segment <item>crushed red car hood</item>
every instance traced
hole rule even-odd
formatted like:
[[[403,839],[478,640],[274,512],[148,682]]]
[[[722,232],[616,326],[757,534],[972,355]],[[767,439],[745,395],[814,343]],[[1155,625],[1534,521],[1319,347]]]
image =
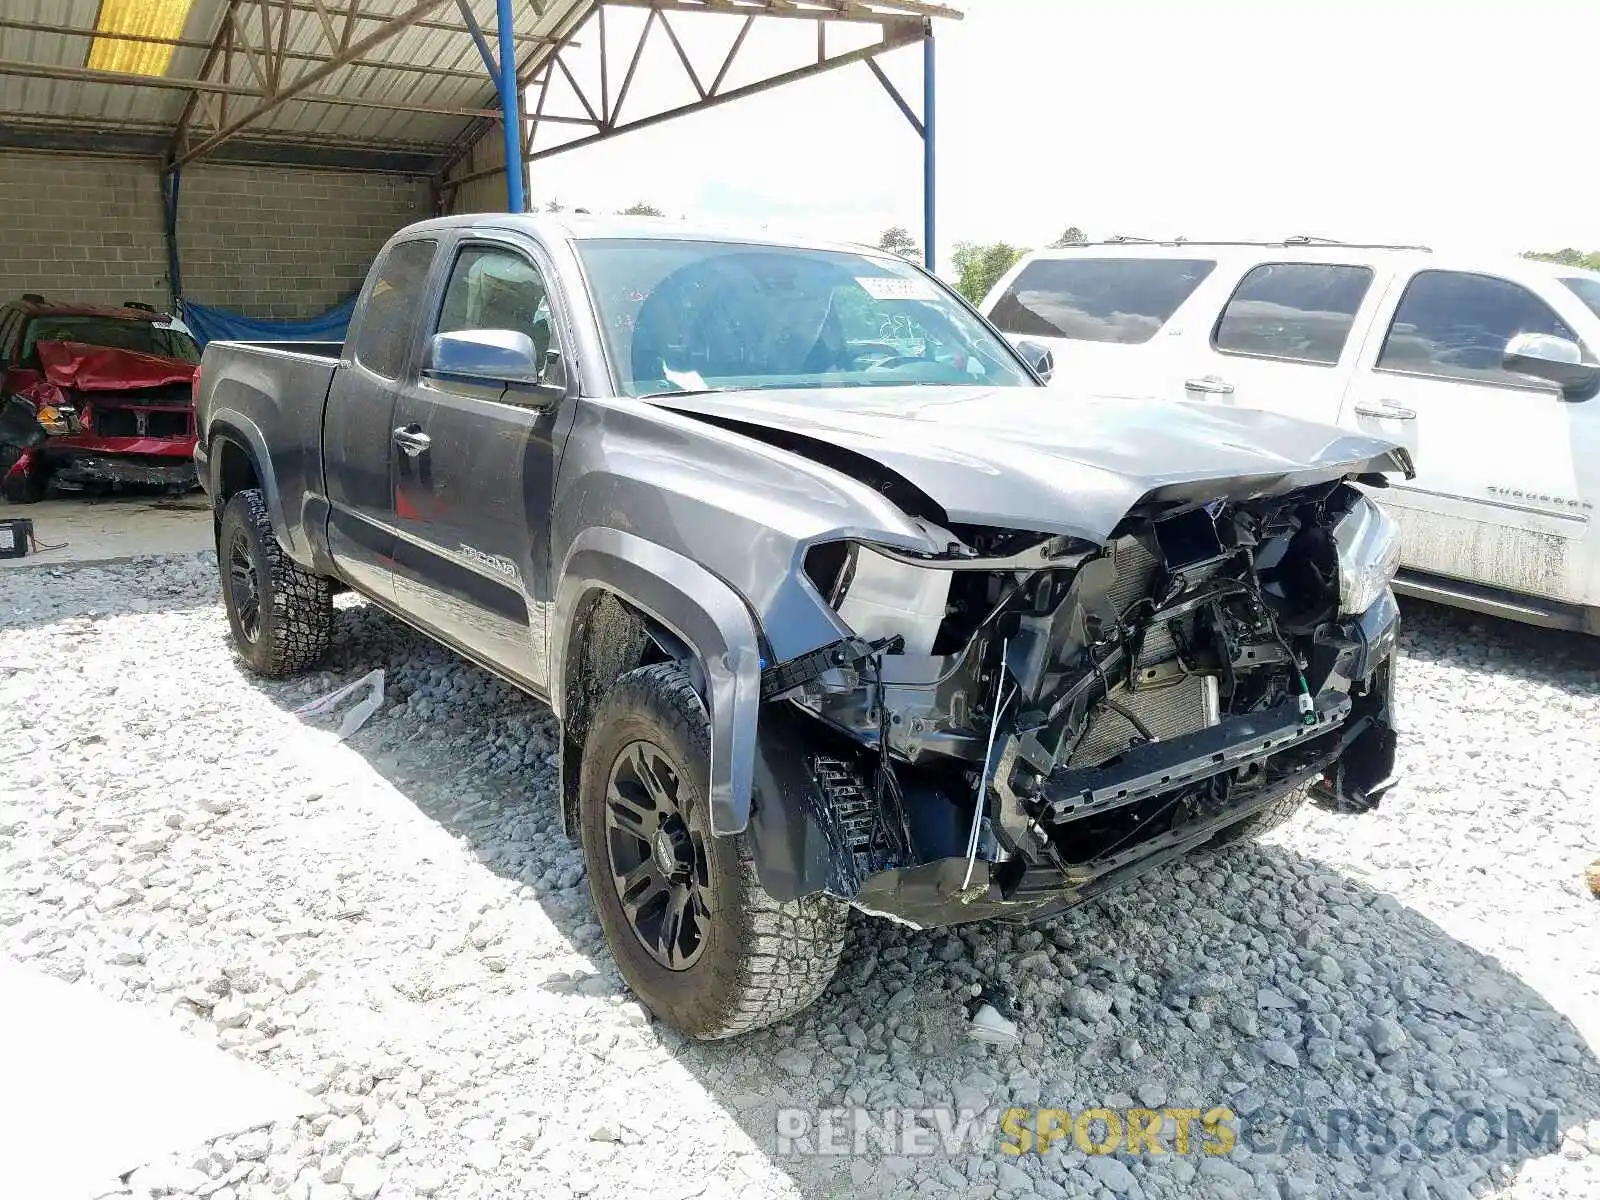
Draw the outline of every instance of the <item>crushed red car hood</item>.
[[[197,365],[180,360],[117,348],[103,347],[68,341],[40,341],[36,348],[46,379],[55,386],[81,391],[110,391],[190,382],[197,371]]]

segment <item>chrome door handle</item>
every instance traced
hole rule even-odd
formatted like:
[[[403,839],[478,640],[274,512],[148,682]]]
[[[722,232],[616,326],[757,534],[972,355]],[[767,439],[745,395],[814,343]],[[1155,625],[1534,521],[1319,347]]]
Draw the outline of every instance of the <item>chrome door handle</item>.
[[[415,458],[427,450],[431,444],[431,438],[416,425],[397,427],[392,434],[393,441],[409,456]]]
[[[1185,380],[1185,390],[1208,394],[1225,395],[1234,393],[1234,385],[1214,376]]]
[[[1367,402],[1359,402],[1354,405],[1354,410],[1357,415],[1406,421],[1415,420],[1417,415],[1415,410],[1401,405],[1395,401],[1384,400],[1375,405]]]

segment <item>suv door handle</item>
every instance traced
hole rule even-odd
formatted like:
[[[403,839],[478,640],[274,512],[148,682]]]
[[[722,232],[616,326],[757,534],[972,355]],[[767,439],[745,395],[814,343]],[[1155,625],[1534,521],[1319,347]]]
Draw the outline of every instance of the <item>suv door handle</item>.
[[[431,444],[431,439],[416,423],[396,428],[393,432],[392,439],[408,456],[415,458],[427,450]]]
[[[1382,400],[1375,404],[1364,402],[1357,402],[1354,406],[1354,412],[1358,415],[1406,421],[1415,420],[1417,415],[1415,410],[1401,405],[1394,400]]]
[[[1208,376],[1200,378],[1189,379],[1185,381],[1185,390],[1208,394],[1225,395],[1233,393],[1235,389],[1233,385],[1215,376]]]

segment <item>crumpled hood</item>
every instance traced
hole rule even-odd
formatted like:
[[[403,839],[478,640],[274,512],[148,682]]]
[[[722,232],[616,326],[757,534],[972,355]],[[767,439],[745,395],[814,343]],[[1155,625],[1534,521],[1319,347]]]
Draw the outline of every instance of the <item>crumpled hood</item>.
[[[72,341],[40,341],[36,347],[45,378],[55,386],[80,391],[111,391],[191,382],[198,369],[197,365],[170,358],[117,348],[96,346]]]
[[[922,386],[733,392],[651,398],[653,403],[761,436],[762,427],[848,449],[898,473],[941,505],[951,522],[1063,533],[1102,542],[1140,501],[1185,503],[1270,496],[1361,472],[1413,474],[1409,456],[1393,442],[1274,413],[1188,402],[1072,398],[1044,387],[995,389]]]

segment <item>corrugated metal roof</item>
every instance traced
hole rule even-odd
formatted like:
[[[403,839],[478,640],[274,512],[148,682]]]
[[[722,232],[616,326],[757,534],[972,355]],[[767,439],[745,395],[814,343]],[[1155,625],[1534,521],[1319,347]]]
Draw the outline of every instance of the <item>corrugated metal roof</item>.
[[[323,69],[340,45],[356,46],[398,15],[417,16],[418,0],[360,0],[354,21],[349,0],[194,0],[162,83],[119,77],[103,79],[87,67],[100,0],[5,0],[0,5],[0,129],[49,148],[53,138],[80,149],[98,136],[122,146],[150,145],[177,129],[196,92],[182,84],[199,80],[233,92],[206,91],[207,103],[193,102],[190,147],[255,109],[274,89],[263,85],[279,49],[277,92]],[[438,0],[418,20],[374,45],[355,61],[326,73],[300,98],[283,101],[238,136],[242,142],[403,152],[441,156],[459,148],[484,111],[496,108],[496,91],[455,2]],[[523,78],[531,77],[551,48],[540,40],[565,38],[593,12],[600,0],[519,0],[512,6]],[[758,14],[770,4],[832,20],[891,4],[897,13],[949,11],[907,0],[662,0],[669,8]],[[469,0],[469,6],[494,43],[495,0]],[[224,44],[229,11],[236,11],[233,54],[213,53],[214,44]],[[48,26],[77,32],[47,32]]]

